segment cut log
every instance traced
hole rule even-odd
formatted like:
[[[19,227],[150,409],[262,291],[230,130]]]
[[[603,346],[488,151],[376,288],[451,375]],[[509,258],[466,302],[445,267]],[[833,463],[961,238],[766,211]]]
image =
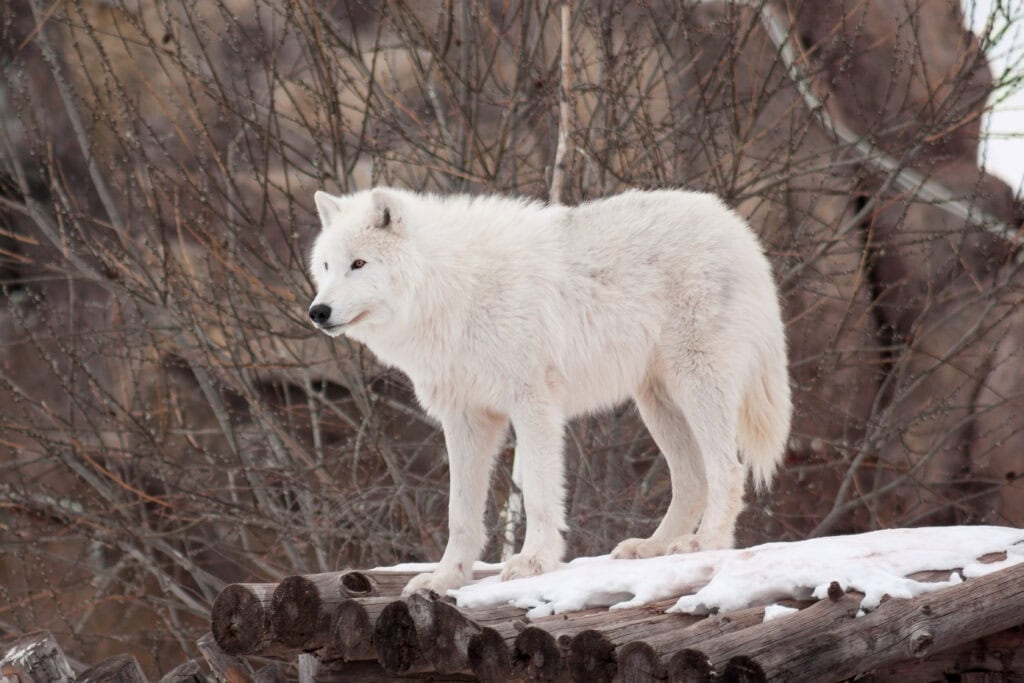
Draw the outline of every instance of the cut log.
[[[425,656],[437,672],[443,674],[450,674],[469,671],[470,667],[468,650],[471,639],[489,625],[507,623],[512,620],[521,620],[526,610],[509,606],[498,606],[474,610],[461,610],[452,603],[437,600],[434,604],[434,635],[425,649]]]
[[[376,652],[373,645],[373,637],[374,627],[383,609],[395,599],[387,597],[373,597],[371,598],[347,599],[342,601],[335,610],[330,649],[339,657],[346,661],[376,659]]]
[[[255,672],[253,676],[253,683],[289,683],[289,680],[282,669],[281,665],[277,663],[272,663],[264,666]]]
[[[231,584],[224,588],[216,598],[211,609],[211,632],[219,648],[228,655],[257,654],[270,654],[272,639],[269,616],[271,600],[277,584]]]
[[[618,670],[615,647],[605,635],[596,630],[587,630],[573,637],[569,650],[567,665],[572,678],[577,681],[592,681],[596,683],[611,683]]]
[[[764,680],[783,680],[797,678],[820,680],[840,680],[901,660],[922,658],[930,653],[949,649],[1024,623],[1024,563],[910,600],[889,600],[869,614],[837,628],[835,624],[797,631],[783,627],[800,618],[803,612],[766,625],[774,628],[752,628],[735,636],[732,643],[716,642],[712,651],[713,661],[718,664],[731,649],[731,656],[744,658],[735,662],[733,671],[742,666],[747,675]],[[729,676],[730,669],[727,664],[722,670]]]
[[[479,633],[472,636],[467,647],[467,658],[470,669],[476,678],[484,683],[497,683],[509,680],[513,675],[512,656],[506,640],[495,628],[485,627]]]
[[[419,592],[405,600],[395,601],[385,606],[375,624],[373,639],[376,650],[377,660],[386,671],[395,675],[412,673],[430,670],[424,655],[425,645],[433,636],[433,599]]]
[[[281,581],[272,594],[269,616],[271,639],[294,649],[311,650],[325,646],[329,642],[331,633],[331,619],[335,609],[343,598],[341,580],[345,574],[334,573],[304,576],[290,576]],[[359,582],[359,588],[369,593],[369,588],[363,583],[364,577]]]
[[[91,667],[83,672],[75,679],[75,683],[146,683],[147,680],[136,658],[131,655],[123,654],[108,658]]]
[[[909,659],[885,665],[874,670],[872,681],[889,681],[896,683],[907,681],[960,680],[964,681],[971,675],[997,681],[1024,680],[1024,628],[1016,627],[945,650],[931,654],[923,660]]]
[[[667,677],[665,666],[662,662],[658,652],[650,644],[638,640],[624,645],[617,654],[617,666],[620,679],[625,683],[644,683],[663,680]]]
[[[284,579],[273,592],[270,610],[270,628],[272,640],[297,650],[307,651],[321,648],[329,644],[332,639],[332,630],[336,608],[343,600],[384,596],[397,594],[415,574],[401,572],[347,571],[291,576]]]
[[[63,652],[51,633],[47,631],[39,631],[22,636],[7,646],[6,652],[0,660],[0,677],[17,677],[16,680],[34,683],[68,683],[74,679],[74,674]]]
[[[704,629],[703,637],[681,641],[678,652],[669,659],[667,668],[669,679],[673,681],[693,680],[697,677],[722,673],[730,658],[747,654],[751,643],[756,643],[758,638],[768,639],[775,643],[786,640],[799,641],[833,627],[838,623],[848,624],[854,620],[863,596],[857,592],[844,595],[839,595],[837,599],[822,600],[794,614],[766,623],[756,617],[738,629],[725,629],[717,633]],[[741,612],[760,612],[763,616],[763,608],[752,608]]]
[[[199,664],[195,659],[191,659],[177,666],[162,677],[158,683],[204,683],[206,679],[200,672]]]
[[[254,683],[254,674],[250,666],[243,660],[222,650],[219,646],[212,634],[208,633],[199,639],[196,644],[206,660],[215,678],[221,683]]]
[[[523,630],[516,638],[513,651],[512,660],[514,670],[528,680],[553,681],[568,678],[567,664],[564,646],[559,644],[555,637],[549,632],[543,629],[531,626]]]

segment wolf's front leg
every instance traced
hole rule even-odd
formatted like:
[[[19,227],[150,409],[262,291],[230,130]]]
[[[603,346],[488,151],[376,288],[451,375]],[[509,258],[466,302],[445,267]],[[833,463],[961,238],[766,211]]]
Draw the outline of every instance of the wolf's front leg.
[[[526,521],[526,534],[521,552],[507,560],[501,576],[504,580],[540,574],[561,566],[565,543],[562,534],[566,529],[564,507],[564,459],[563,448],[564,416],[554,406],[541,403],[534,403],[523,407],[511,416],[516,432],[516,457],[520,459]]]
[[[449,539],[444,553],[435,571],[419,575],[410,581],[402,592],[407,595],[421,588],[430,589],[442,595],[450,589],[459,587],[471,581],[473,564],[482,550],[485,542],[484,514],[492,465],[507,432],[508,418],[488,411],[468,411],[442,419],[449,462],[450,480],[449,515]]]

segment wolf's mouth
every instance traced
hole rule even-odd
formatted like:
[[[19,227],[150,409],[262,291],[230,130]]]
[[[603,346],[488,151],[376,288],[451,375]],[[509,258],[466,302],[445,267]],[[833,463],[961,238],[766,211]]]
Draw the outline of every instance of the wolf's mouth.
[[[353,325],[362,320],[369,314],[369,310],[365,310],[354,317],[342,326],[349,326]]]
[[[326,333],[330,333],[339,332],[343,329],[363,320],[369,313],[369,311],[363,311],[345,323],[333,324],[317,324],[318,329]]]

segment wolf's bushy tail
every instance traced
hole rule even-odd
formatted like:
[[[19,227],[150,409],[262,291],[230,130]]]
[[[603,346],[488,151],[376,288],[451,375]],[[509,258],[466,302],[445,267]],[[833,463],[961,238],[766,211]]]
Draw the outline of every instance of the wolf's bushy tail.
[[[770,344],[760,349],[757,367],[750,379],[742,400],[737,434],[738,446],[744,462],[751,472],[756,486],[763,491],[769,488],[776,469],[783,459],[790,428],[792,410],[790,389],[784,341],[777,344]]]

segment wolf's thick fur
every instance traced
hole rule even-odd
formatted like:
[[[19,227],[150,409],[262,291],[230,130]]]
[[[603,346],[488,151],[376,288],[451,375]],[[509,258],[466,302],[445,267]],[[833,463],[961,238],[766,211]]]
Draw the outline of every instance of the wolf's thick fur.
[[[671,472],[672,498],[665,517],[650,538],[624,540],[613,555],[630,558],[733,546],[735,521],[741,509],[747,468],[757,483],[767,487],[782,456],[789,429],[791,410],[783,324],[769,264],[748,225],[712,195],[678,191],[630,192],[571,208],[501,197],[433,196],[381,188],[344,197],[315,194],[323,228],[311,253],[311,272],[318,290],[309,314],[328,335],[344,334],[365,344],[384,362],[403,370],[412,380],[419,402],[443,425],[450,465],[449,542],[437,569],[410,582],[407,591],[426,586],[440,592],[466,583],[486,540],[483,519],[491,467],[512,422],[516,432],[527,525],[522,551],[506,562],[503,579],[535,574],[557,567],[564,552],[563,432],[566,419],[615,405],[632,396]]]

